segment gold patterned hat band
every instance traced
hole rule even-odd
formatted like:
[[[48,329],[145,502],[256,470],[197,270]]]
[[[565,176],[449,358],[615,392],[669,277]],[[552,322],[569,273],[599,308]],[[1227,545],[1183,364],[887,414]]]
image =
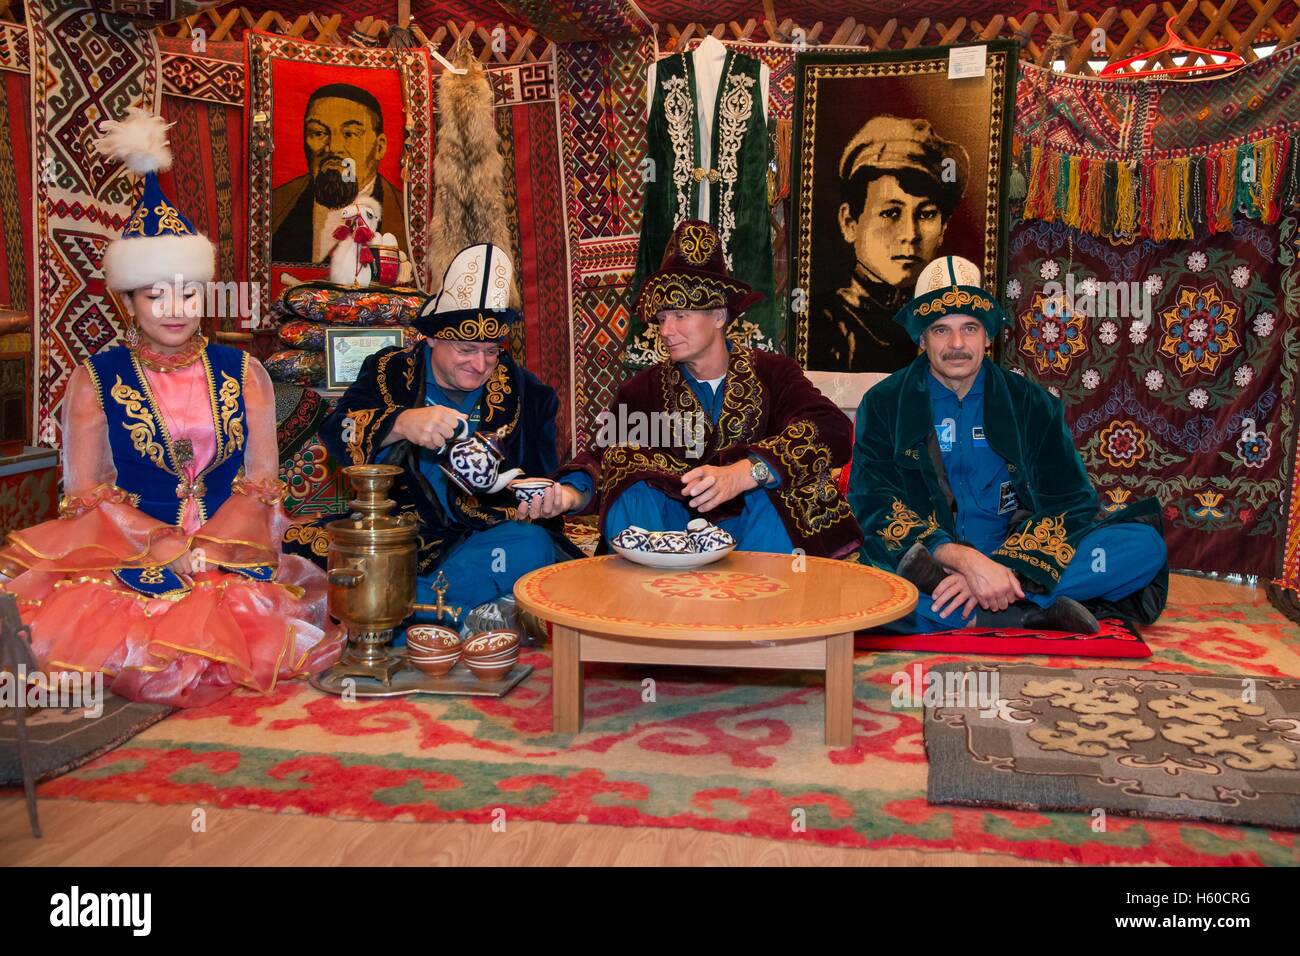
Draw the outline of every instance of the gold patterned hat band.
[[[511,324],[519,319],[519,313],[515,310],[459,310],[421,315],[413,322],[414,326],[421,334],[438,340],[468,342],[496,342],[509,336]]]
[[[983,288],[972,286],[954,285],[928,292],[913,299],[894,316],[894,321],[905,328],[912,339],[919,344],[922,333],[934,322],[957,315],[970,316],[981,322],[991,342],[1008,320],[1005,312],[995,298]]]
[[[659,270],[648,277],[637,296],[634,311],[643,322],[654,323],[658,313],[667,310],[707,310],[726,308],[733,319],[764,297],[747,284],[732,277],[726,265],[726,254],[722,239],[710,224],[701,220],[684,220],[676,226],[668,241]]]

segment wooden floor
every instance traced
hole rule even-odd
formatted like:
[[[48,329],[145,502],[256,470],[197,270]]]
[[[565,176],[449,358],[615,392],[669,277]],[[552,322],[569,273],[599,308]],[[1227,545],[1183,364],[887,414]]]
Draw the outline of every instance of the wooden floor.
[[[22,800],[0,800],[0,865],[217,865],[228,866],[273,865],[792,865],[823,866],[888,865],[1018,865],[1022,862],[1010,857],[901,850],[872,851],[816,848],[789,843],[678,829],[632,829],[607,826],[512,822],[503,834],[487,825],[343,822],[323,818],[207,808],[205,833],[191,832],[192,808],[44,800],[38,807],[45,835],[40,841],[31,837]],[[1171,578],[1171,598],[1205,604],[1240,602],[1268,603],[1262,590],[1178,575]]]

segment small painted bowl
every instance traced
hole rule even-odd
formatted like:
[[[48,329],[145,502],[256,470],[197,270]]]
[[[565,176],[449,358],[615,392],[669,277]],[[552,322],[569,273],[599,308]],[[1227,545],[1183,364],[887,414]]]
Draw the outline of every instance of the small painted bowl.
[[[508,630],[496,630],[476,633],[470,636],[463,646],[464,656],[467,662],[472,659],[480,659],[497,657],[512,650],[518,652],[519,636],[517,632]]]
[[[650,550],[660,553],[681,554],[693,553],[695,549],[686,532],[670,531],[651,532],[649,536],[650,542]]]
[[[517,650],[512,655],[503,660],[487,662],[472,658],[466,658],[465,662],[470,671],[479,679],[486,682],[499,680],[505,677],[513,668],[518,660]]]
[[[437,625],[416,625],[407,628],[407,660],[412,666],[430,676],[440,676],[450,672],[462,656],[462,643],[460,635],[452,629]]]
[[[464,645],[464,663],[477,678],[484,681],[492,681],[502,679],[517,663],[519,655],[519,636],[517,632],[504,630],[482,632],[472,636]]]
[[[697,518],[687,523],[687,534],[690,539],[695,550],[701,553],[705,553],[722,548],[735,547],[735,540],[729,533],[704,519]]]
[[[627,549],[641,551],[650,550],[650,532],[638,526],[632,525],[620,532],[610,540],[613,545]]]
[[[510,482],[508,486],[513,492],[520,503],[530,502],[542,498],[550,487],[556,483],[552,480],[547,478],[520,478]]]

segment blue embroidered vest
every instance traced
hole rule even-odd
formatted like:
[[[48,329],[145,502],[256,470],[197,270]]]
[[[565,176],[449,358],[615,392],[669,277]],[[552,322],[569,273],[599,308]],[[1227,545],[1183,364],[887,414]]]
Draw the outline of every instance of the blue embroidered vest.
[[[167,425],[134,353],[119,345],[93,355],[86,364],[97,389],[98,400],[106,418],[111,452],[117,473],[117,486],[138,499],[138,509],[160,521],[179,526],[182,519],[185,492],[193,492],[202,521],[208,520],[230,496],[232,485],[243,466],[247,430],[244,399],[244,386],[248,354],[232,347],[208,344],[200,360],[208,379],[208,393],[216,434],[216,450],[212,461],[199,473],[191,489],[177,460]]]

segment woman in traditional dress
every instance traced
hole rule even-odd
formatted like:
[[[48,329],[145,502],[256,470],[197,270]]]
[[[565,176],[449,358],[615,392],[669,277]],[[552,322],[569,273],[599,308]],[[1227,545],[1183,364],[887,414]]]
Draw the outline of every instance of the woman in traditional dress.
[[[108,122],[97,147],[145,177],[145,190],[123,233],[107,248],[103,265],[107,286],[122,296],[130,322],[126,344],[99,351],[70,376],[63,404],[63,496],[58,519],[10,535],[0,557],[1,586],[17,595],[42,672],[103,671],[114,694],[182,707],[208,704],[240,686],[268,693],[280,679],[301,676],[329,665],[340,651],[339,635],[326,616],[324,573],[300,557],[281,555],[279,543],[288,520],[281,507],[273,388],[263,367],[244,351],[207,342],[199,332],[205,287],[214,273],[214,247],[163,195],[155,172],[171,164],[162,118],[134,109],[124,122]]]

